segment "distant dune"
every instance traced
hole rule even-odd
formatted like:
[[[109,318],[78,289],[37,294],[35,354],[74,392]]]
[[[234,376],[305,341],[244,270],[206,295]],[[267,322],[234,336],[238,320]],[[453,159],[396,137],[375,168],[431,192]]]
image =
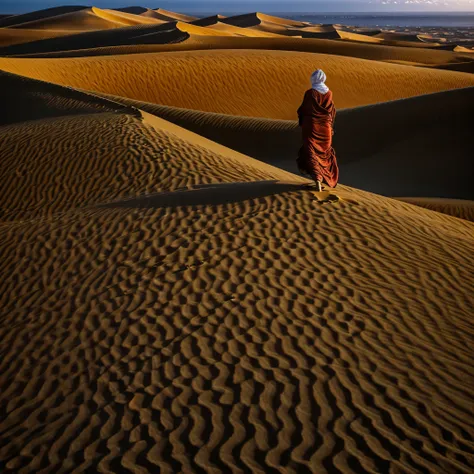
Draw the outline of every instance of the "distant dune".
[[[105,11],[93,7],[83,9],[76,11],[30,21],[14,25],[13,28],[26,29],[67,29],[72,32],[79,30],[80,31],[100,30],[103,29],[116,28],[125,24],[122,22],[116,21],[111,17],[106,18]]]
[[[70,35],[70,30],[36,29],[24,29],[4,28],[0,28],[0,47],[3,47],[42,40],[48,38]]]
[[[13,15],[9,15],[0,19],[0,28],[16,26],[22,24],[37,21],[67,14],[84,10],[90,10],[84,6],[61,6],[41,10],[23,14]]]

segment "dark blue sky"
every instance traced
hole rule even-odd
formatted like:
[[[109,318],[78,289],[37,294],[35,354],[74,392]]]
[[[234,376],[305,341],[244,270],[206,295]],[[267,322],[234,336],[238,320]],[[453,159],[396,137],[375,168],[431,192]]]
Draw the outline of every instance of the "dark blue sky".
[[[0,11],[7,13],[17,13],[24,12],[61,5],[93,5],[98,7],[107,8],[136,5],[152,8],[162,8],[184,12],[249,12],[253,11],[276,12],[376,12],[381,13],[399,11],[410,12],[419,11],[428,12],[451,11],[474,11],[474,0],[286,0],[175,0],[159,0],[155,1],[145,0],[91,0],[83,2],[79,0],[0,0]]]

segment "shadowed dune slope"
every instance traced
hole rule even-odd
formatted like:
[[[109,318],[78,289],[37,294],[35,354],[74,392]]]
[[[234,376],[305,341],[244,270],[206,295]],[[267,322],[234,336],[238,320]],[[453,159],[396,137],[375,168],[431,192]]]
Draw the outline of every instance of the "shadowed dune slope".
[[[226,23],[237,26],[242,27],[252,27],[257,26],[263,23],[267,23],[284,27],[303,27],[307,25],[304,22],[283,18],[256,12],[257,13],[252,13],[227,17],[221,20]]]
[[[471,126],[474,103],[474,88],[467,88],[339,111],[336,118],[336,132],[334,142],[341,170],[342,183],[390,196],[440,196],[455,198],[474,199]],[[125,104],[137,107],[238,151],[291,172],[298,173],[295,161],[301,142],[301,132],[295,121],[275,120],[232,116],[170,107],[113,96],[106,96]]]
[[[327,72],[328,84],[334,92],[336,105],[340,107],[351,107],[407,97],[425,93],[474,85],[474,76],[463,73],[402,66],[329,55],[274,51],[242,51],[222,50],[133,55],[109,56],[74,59],[28,59],[0,58],[0,67],[9,72],[89,90],[108,93],[160,104],[227,114],[284,119],[294,119],[304,92],[309,86],[309,76],[315,67],[321,67]],[[289,66],[293,74],[287,73]]]
[[[467,61],[469,62],[456,63],[452,63],[436,66],[437,69],[451,70],[456,71],[469,73],[474,74],[474,61]]]
[[[36,11],[23,14],[13,15],[9,15],[3,18],[0,18],[0,28],[13,26],[34,21],[43,20],[41,19],[51,18],[56,16],[88,9],[88,7],[84,6],[63,6],[59,7],[55,7]]]
[[[51,38],[26,44],[21,44],[3,48],[0,49],[0,55],[6,55],[11,53],[20,54],[30,51],[59,51],[64,48],[69,48],[73,50],[87,50],[92,48],[96,51],[101,51],[102,48],[111,47],[115,50],[122,47],[129,48],[130,44],[134,45],[152,43],[154,48],[159,47],[159,43],[164,43],[180,41],[189,38],[189,34],[176,28],[176,22],[172,23],[128,26],[90,32],[83,32],[75,34],[71,34],[60,38]]]
[[[416,198],[410,197],[406,197],[402,198],[398,198],[399,200],[428,209],[456,217],[473,222],[474,222],[474,201],[470,200],[433,198],[426,198],[420,197]]]
[[[78,114],[51,117],[48,106],[60,107],[48,94],[44,101],[45,119],[13,123],[0,129],[1,176],[15,180],[15,192],[2,192],[2,208],[12,212],[0,224],[0,303],[3,311],[0,320],[0,466],[4,472],[199,472],[211,469],[217,472],[359,473],[364,472],[469,472],[473,467],[474,420],[471,408],[473,392],[472,252],[474,224],[394,200],[343,187],[337,191],[340,200],[325,203],[300,185],[305,181],[293,176],[291,183],[276,182],[283,172],[203,144],[197,136],[146,113],[128,109]],[[68,91],[29,80],[26,90],[53,91],[67,98]],[[83,94],[83,102],[98,100]]]
[[[71,35],[69,30],[35,29],[30,30],[22,29],[4,28],[0,28],[0,47],[4,47],[24,43],[41,40],[54,37]]]
[[[20,29],[66,29],[72,32],[79,30],[80,31],[108,29],[123,26],[123,22],[114,21],[114,18],[108,18],[103,15],[97,14],[100,10],[93,7],[76,11],[44,18],[15,25],[11,28]]]
[[[216,36],[220,37],[225,36],[234,36],[235,32],[230,29],[223,28],[221,29],[215,29],[212,27],[203,27],[188,23],[177,21],[176,27],[180,30],[190,34],[191,35],[203,36],[208,37]]]

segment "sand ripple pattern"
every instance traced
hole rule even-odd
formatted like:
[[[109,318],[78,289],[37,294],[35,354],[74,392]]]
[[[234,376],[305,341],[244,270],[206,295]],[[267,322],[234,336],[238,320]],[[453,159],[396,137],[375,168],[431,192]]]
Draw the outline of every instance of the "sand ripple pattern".
[[[299,472],[470,472],[473,467],[472,353],[474,330],[471,317],[472,224],[445,216],[442,222],[423,209],[357,192],[341,191],[344,200],[321,206],[305,190],[227,205],[168,209],[108,209],[72,211],[60,217],[0,227],[2,285],[0,338],[2,342],[0,462],[4,472]]]
[[[474,469],[473,360],[474,339],[472,277],[474,223],[342,186],[337,189],[338,200],[320,201],[295,175],[293,183],[272,185],[281,174],[271,167],[240,156],[143,112],[140,117],[122,108],[118,112],[97,110],[91,113],[24,121],[1,127],[1,154],[0,291],[0,471],[4,473],[318,473],[470,473]],[[182,187],[191,188],[193,203],[172,205],[171,197],[183,192]]]
[[[209,150],[204,146],[188,142],[175,135],[157,129],[144,123],[141,118],[127,113],[119,103],[116,111],[82,115],[63,116],[42,120],[31,121],[0,127],[2,138],[0,149],[0,179],[3,183],[0,192],[0,221],[5,221],[48,214],[73,208],[156,192],[167,191],[197,184],[275,178],[273,174],[265,173]],[[35,147],[29,147],[28,143],[35,143]]]

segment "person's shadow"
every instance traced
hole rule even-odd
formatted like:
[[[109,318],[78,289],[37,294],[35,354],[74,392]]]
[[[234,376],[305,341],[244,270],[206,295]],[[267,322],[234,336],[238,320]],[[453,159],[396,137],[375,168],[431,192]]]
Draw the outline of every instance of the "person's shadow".
[[[216,183],[197,185],[191,187],[181,188],[170,191],[146,195],[138,197],[109,203],[101,204],[100,207],[113,208],[151,208],[197,206],[208,205],[217,205],[233,203],[238,203],[265,197],[285,192],[295,192],[309,189],[306,183],[283,182],[276,180],[269,180],[267,181],[245,182]]]

